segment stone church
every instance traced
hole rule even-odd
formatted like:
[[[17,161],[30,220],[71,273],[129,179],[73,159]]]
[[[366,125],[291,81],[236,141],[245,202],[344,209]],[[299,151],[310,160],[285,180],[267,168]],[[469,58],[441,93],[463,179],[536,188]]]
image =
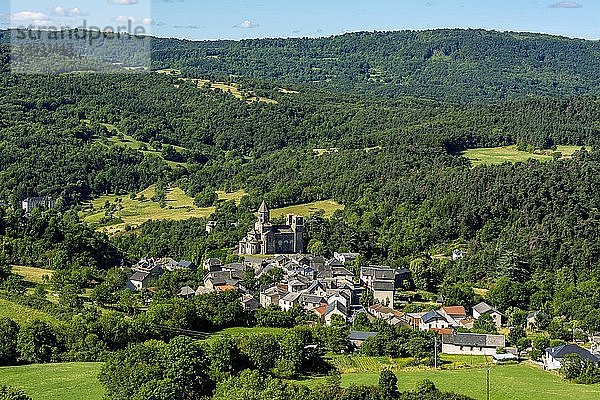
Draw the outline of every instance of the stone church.
[[[286,225],[273,225],[270,220],[270,211],[265,202],[263,201],[258,211],[258,220],[255,225],[239,243],[239,254],[294,254],[303,252],[303,242],[304,224],[303,217],[292,215],[286,215]]]

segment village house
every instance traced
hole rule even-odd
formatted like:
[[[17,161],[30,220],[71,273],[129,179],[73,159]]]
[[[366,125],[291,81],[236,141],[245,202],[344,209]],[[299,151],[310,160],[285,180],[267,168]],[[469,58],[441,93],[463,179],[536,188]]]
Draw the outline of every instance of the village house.
[[[176,264],[175,260],[168,258],[163,259],[157,258],[142,258],[136,264],[132,266],[132,270],[140,272],[147,273],[155,277],[158,277],[163,274],[166,269],[166,265],[171,263]]]
[[[188,299],[192,298],[196,295],[196,291],[190,287],[188,286],[184,286],[186,287],[182,287],[178,294],[178,296],[184,298],[184,299]]]
[[[45,209],[47,210],[55,207],[55,200],[50,197],[30,197],[22,200],[22,208],[25,212],[27,214],[31,213],[34,209]]]
[[[262,307],[266,308],[271,305],[279,305],[279,301],[289,293],[286,285],[276,285],[261,291],[260,296],[260,303]]]
[[[139,291],[143,289],[148,288],[150,284],[156,280],[155,276],[147,272],[135,271],[129,278],[126,284],[127,289],[134,291]]]
[[[292,292],[290,293],[289,293],[279,300],[279,307],[284,311],[288,311],[293,307],[299,304],[299,301],[301,294],[297,292]]]
[[[462,324],[459,323],[467,318],[466,309],[462,306],[448,306],[440,308],[440,314],[444,316],[450,326],[454,327],[458,327]]]
[[[309,293],[302,293],[299,298],[299,302],[302,306],[304,308],[307,310],[311,310],[320,306],[327,303],[327,301],[322,296],[307,294]]]
[[[445,329],[450,326],[445,316],[444,316],[436,310],[432,310],[422,315],[419,324],[419,329],[425,331],[437,329]]]
[[[566,344],[556,347],[546,349],[542,357],[542,360],[544,365],[544,369],[549,370],[556,370],[561,368],[563,358],[568,355],[573,354],[577,354],[583,360],[588,360],[596,363],[600,363],[600,358],[591,353],[590,351],[575,344]]]
[[[195,272],[197,269],[197,267],[193,262],[185,260],[180,260],[177,264],[176,269],[181,270],[190,270]]]
[[[442,335],[442,353],[447,354],[480,355],[490,356],[496,354],[498,349],[505,347],[505,339],[504,335],[490,335],[467,333],[456,333],[452,334],[446,334]]]
[[[330,326],[334,315],[339,316],[343,321],[347,321],[348,315],[348,307],[338,300],[333,300],[335,301],[329,303],[326,308],[325,313],[325,325]]]
[[[419,328],[421,324],[421,318],[427,313],[425,312],[421,312],[417,313],[405,313],[404,318],[409,325],[410,326],[415,329],[419,329]]]
[[[452,260],[455,261],[464,258],[465,253],[462,250],[458,249],[454,249],[452,253]]]
[[[244,294],[241,298],[240,300],[244,311],[254,311],[260,308],[260,303],[253,295],[249,294]]]
[[[209,258],[204,260],[203,265],[203,269],[208,272],[214,272],[221,271],[223,266],[223,262],[220,259],[216,258]]]
[[[351,330],[349,333],[349,340],[354,347],[356,348],[360,348],[366,339],[377,336],[377,332],[354,331]]]
[[[503,323],[504,315],[486,303],[482,302],[474,306],[472,310],[473,314],[473,318],[476,320],[482,315],[486,314],[490,315],[495,324],[497,328],[501,327]]]
[[[360,271],[360,279],[367,287],[372,288],[374,281],[391,281],[395,283],[395,271],[389,267],[373,266],[368,267],[362,267]]]
[[[205,230],[209,235],[217,226],[217,221],[212,220],[208,220],[210,221],[207,221],[205,226]]]
[[[375,280],[372,284],[371,288],[373,292],[373,296],[375,301],[379,303],[389,307],[394,308],[394,302],[395,288],[394,281]]]
[[[339,261],[344,265],[345,265],[349,262],[353,262],[359,255],[359,253],[349,253],[351,252],[344,253],[334,252],[334,259],[335,259]]]

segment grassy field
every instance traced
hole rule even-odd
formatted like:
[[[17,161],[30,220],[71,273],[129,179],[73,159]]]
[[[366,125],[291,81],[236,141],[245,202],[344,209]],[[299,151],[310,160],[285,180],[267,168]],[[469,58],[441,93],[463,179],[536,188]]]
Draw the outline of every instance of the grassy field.
[[[578,385],[565,381],[555,374],[541,370],[537,367],[523,364],[515,365],[494,366],[490,372],[491,400],[545,400],[549,399],[558,400],[596,400],[600,398],[600,385]],[[398,378],[399,389],[403,391],[413,390],[418,382],[427,379],[432,380],[441,391],[451,391],[471,397],[477,400],[485,399],[486,368],[463,368],[451,370],[435,370],[405,369],[401,371],[395,371]],[[342,385],[346,387],[352,385],[377,385],[379,377],[379,372],[358,372],[342,374]],[[318,378],[299,382],[316,388],[323,378]]]
[[[349,374],[360,372],[369,372],[378,373],[383,369],[401,370],[410,366],[413,361],[413,357],[394,359],[387,357],[377,357],[361,356],[357,355],[349,356],[331,355],[329,358],[330,362],[342,373]],[[483,356],[457,355],[441,355],[440,358],[442,362],[441,368],[446,369],[454,369],[468,367],[479,367],[487,365],[491,363],[491,359],[487,359]]]
[[[181,163],[165,160],[161,152],[156,150],[148,143],[137,140],[131,136],[123,134],[122,136],[113,136],[107,139],[111,145],[122,146],[137,150],[144,154],[158,157],[164,160],[168,164],[173,167],[187,166],[187,163]],[[119,133],[117,127],[113,125],[104,123],[100,125],[103,125],[111,132]],[[175,150],[182,152],[186,150],[185,148],[178,146],[172,146]]]
[[[155,188],[152,186],[137,194],[134,200],[128,195],[111,195],[103,196],[85,204],[81,215],[86,222],[98,226],[98,229],[112,235],[122,232],[128,226],[135,228],[149,220],[183,220],[193,218],[204,218],[209,216],[215,211],[215,207],[199,208],[193,204],[193,199],[180,189],[176,187],[167,189],[167,196],[166,207],[161,208],[159,204],[151,200],[155,193]],[[330,200],[327,200],[272,210],[272,217],[284,216],[289,213],[298,215],[309,216],[321,209],[325,211],[325,216],[330,217],[337,209],[343,209],[342,205]],[[235,192],[229,193],[222,191],[216,192],[220,201],[233,201],[238,202],[246,193],[243,189]],[[107,201],[114,210],[109,212],[113,218],[107,221],[107,211],[104,207]],[[141,200],[143,194],[145,200]]]
[[[213,334],[214,336],[223,335],[238,336],[242,336],[246,335],[248,336],[266,334],[278,334],[284,332],[285,329],[281,328],[255,327],[250,328],[242,327],[233,327],[224,329]]]
[[[16,387],[23,390],[34,400],[102,400],[104,393],[103,389],[97,378],[102,363],[66,363],[64,364],[55,364],[33,365],[0,368],[0,383]]]
[[[322,209],[325,213],[325,217],[331,217],[335,211],[344,209],[344,206],[332,200],[326,200],[324,201],[320,201],[299,205],[276,209],[272,210],[271,213],[272,217],[279,217],[284,216],[288,214],[293,214],[308,217]]]
[[[20,266],[12,266],[12,272],[23,277],[25,281],[36,284],[44,284],[44,276],[51,278],[54,271],[45,269],[39,268]]]
[[[228,92],[235,97],[241,100],[245,99],[247,103],[260,102],[270,104],[278,104],[276,100],[255,95],[253,91],[242,92],[237,84],[234,83],[230,84],[223,82],[214,82],[204,79],[180,78],[181,81],[192,82],[199,87],[204,87],[206,84],[212,90],[216,90],[218,89],[224,92]],[[157,73],[172,76],[180,76],[182,71],[174,69],[165,69],[156,71]],[[283,91],[286,89],[279,89],[283,93],[299,93],[294,91]]]
[[[530,153],[522,151],[518,151],[516,146],[505,146],[507,147],[488,148],[470,149],[462,153],[462,155],[469,159],[473,166],[501,164],[505,162],[513,163],[518,162],[525,162],[530,159],[535,159],[541,161],[549,161],[553,159],[551,155]],[[558,146],[557,151],[562,153],[563,157],[561,158],[569,158],[573,153],[582,147],[577,146]]]
[[[169,188],[166,192],[167,198],[166,207],[161,208],[159,204],[151,200],[155,193],[155,186],[151,187],[137,194],[136,199],[132,199],[127,195],[119,196],[113,195],[103,196],[86,204],[86,209],[83,213],[85,222],[99,225],[100,229],[109,234],[114,234],[124,230],[127,225],[134,228],[149,220],[181,220],[207,217],[215,211],[215,207],[199,208],[193,204],[193,199],[178,188]],[[114,221],[103,223],[106,213],[104,206],[107,202],[116,206],[118,210],[113,213]],[[241,195],[237,194],[227,194],[230,199]],[[141,199],[142,194],[145,199]]]
[[[35,320],[40,320],[52,324],[58,324],[58,320],[52,316],[42,311],[30,308],[4,299],[0,299],[0,317],[9,317],[19,324],[25,324]]]

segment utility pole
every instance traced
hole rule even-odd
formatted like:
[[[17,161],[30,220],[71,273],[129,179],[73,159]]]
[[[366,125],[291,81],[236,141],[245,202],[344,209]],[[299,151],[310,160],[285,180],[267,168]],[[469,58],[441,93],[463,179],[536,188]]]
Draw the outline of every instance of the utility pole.
[[[486,378],[486,400],[490,400],[490,373],[491,367],[487,369]]]
[[[436,336],[434,338],[434,367],[436,370],[438,366],[437,365],[437,333]]]

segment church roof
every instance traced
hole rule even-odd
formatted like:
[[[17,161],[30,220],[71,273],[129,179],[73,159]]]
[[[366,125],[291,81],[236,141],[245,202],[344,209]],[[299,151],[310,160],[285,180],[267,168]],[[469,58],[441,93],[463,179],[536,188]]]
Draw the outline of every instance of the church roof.
[[[263,200],[261,205],[258,211],[259,212],[268,212],[269,210],[265,201]]]

